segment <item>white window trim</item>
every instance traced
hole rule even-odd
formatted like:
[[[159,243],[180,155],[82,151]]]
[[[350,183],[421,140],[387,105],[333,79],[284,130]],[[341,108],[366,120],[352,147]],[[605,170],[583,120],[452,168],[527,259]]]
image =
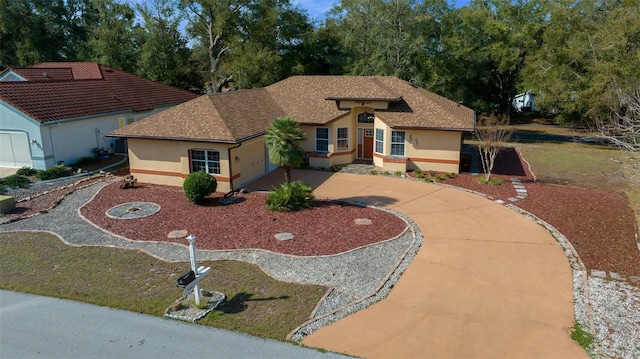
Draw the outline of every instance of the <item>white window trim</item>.
[[[219,151],[214,150],[196,149],[191,149],[189,152],[189,156],[190,166],[191,172],[198,172],[194,170],[194,161],[200,162],[204,162],[204,168],[207,173],[214,175],[221,175],[221,166],[220,155]],[[192,155],[194,151],[204,152],[205,158],[204,160],[198,159],[194,159]],[[215,171],[215,167],[211,169],[214,172],[211,172],[209,166],[209,162],[213,162],[218,164],[217,171]],[[210,153],[214,153],[214,152],[218,154],[218,160],[209,160]]]
[[[329,128],[323,127],[316,127],[315,134],[315,151],[319,153],[328,153],[329,151],[330,137],[330,133]],[[327,137],[326,138],[319,138],[318,135],[318,130],[326,130]],[[327,150],[323,149],[322,150],[318,148],[318,142],[321,141],[326,141],[326,149]]]
[[[394,157],[404,157],[406,153],[406,131],[396,131],[392,130],[391,133],[390,151],[390,155]],[[394,133],[404,133],[404,141],[402,142],[395,142],[393,141],[394,135]],[[401,145],[402,147],[402,154],[393,154],[393,146],[395,145]]]
[[[380,154],[384,154],[384,129],[376,128],[374,134],[374,152]],[[381,143],[382,151],[383,152],[380,152],[376,149],[378,149],[377,143],[378,144],[379,141]],[[381,131],[382,135],[382,139],[378,139],[378,131]]]
[[[338,127],[336,130],[336,151],[338,152],[342,152],[349,151],[350,145],[349,137],[350,137],[349,131],[349,127]],[[339,136],[339,132],[342,128],[346,130],[346,137],[344,138],[340,138]],[[341,140],[346,141],[346,148],[341,149],[340,146],[340,142]]]

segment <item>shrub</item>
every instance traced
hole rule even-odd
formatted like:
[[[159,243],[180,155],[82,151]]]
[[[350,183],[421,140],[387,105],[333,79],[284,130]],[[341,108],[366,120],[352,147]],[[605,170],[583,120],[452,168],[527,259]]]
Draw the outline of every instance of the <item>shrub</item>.
[[[443,175],[442,175],[439,174],[434,177],[434,181],[437,182],[443,181],[446,177]]]
[[[455,178],[457,175],[455,173],[451,172],[447,173],[445,175],[446,178]]]
[[[184,181],[183,185],[183,189],[186,197],[190,202],[198,204],[207,196],[216,191],[217,187],[217,182],[215,178],[209,174],[203,171],[195,172],[188,175]]]
[[[371,170],[368,172],[372,175],[377,175],[378,173],[378,171],[374,169],[372,170]]]
[[[17,175],[26,176],[31,176],[35,175],[38,171],[38,170],[28,167],[23,167],[19,169],[18,169],[16,173]]]
[[[59,178],[67,176],[70,172],[65,166],[61,165],[56,165],[47,170],[37,172],[35,175],[38,179],[43,180],[50,180]]]
[[[390,174],[390,172],[389,171],[385,171],[382,173],[386,176],[389,176]]]
[[[481,184],[491,185],[498,186],[496,185],[501,185],[505,182],[501,179],[497,178],[492,178],[488,181],[487,181],[485,176],[481,176],[477,178],[476,181]]]
[[[399,177],[402,176],[402,172],[400,171],[395,171],[395,176]]]
[[[0,179],[0,185],[9,186],[7,187],[13,188],[15,187],[26,188],[30,182],[28,178],[21,175],[15,174],[2,179]]]
[[[296,211],[312,207],[314,199],[312,192],[312,188],[306,184],[300,181],[294,181],[289,184],[283,183],[274,187],[267,197],[266,201],[266,205],[269,210],[283,212],[292,211]]]
[[[416,178],[424,178],[424,172],[420,169],[416,169],[413,173]]]

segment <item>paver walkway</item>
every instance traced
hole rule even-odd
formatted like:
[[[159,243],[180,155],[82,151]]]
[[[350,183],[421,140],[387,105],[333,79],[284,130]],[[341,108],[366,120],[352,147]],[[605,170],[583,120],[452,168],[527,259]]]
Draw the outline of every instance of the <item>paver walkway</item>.
[[[340,173],[315,176],[318,172],[294,170],[293,179],[306,181],[315,187],[315,195],[360,201],[388,207],[407,214],[419,225],[424,235],[424,245],[386,299],[317,331],[306,338],[302,344],[368,358],[588,358],[586,354],[570,337],[570,328],[573,324],[572,281],[569,265],[560,247],[549,233],[535,223],[495,202],[462,191],[424,183],[380,176],[368,176]],[[281,174],[273,173],[259,181],[255,186],[266,186],[270,179],[280,180]]]

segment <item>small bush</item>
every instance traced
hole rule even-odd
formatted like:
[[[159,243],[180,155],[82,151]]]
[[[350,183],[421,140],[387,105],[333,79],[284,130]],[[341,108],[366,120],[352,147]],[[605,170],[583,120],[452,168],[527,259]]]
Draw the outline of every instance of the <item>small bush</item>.
[[[62,165],[56,165],[47,170],[40,171],[35,174],[36,178],[43,180],[50,180],[59,178],[64,177],[70,174],[70,172],[67,168]]]
[[[571,329],[571,338],[575,341],[590,354],[592,345],[594,340],[594,336],[583,328],[581,324],[577,322],[573,322],[575,323]]]
[[[395,176],[399,177],[402,176],[402,171],[395,171]]]
[[[186,177],[183,183],[183,188],[186,198],[191,202],[197,204],[202,202],[205,197],[216,191],[217,187],[217,180],[209,174],[203,171],[193,172]]]
[[[75,163],[74,167],[84,167],[94,165],[98,163],[99,161],[100,160],[96,157],[90,156],[86,156],[81,158]]]
[[[374,169],[372,170],[371,170],[368,172],[372,175],[377,175],[378,173],[378,171]]]
[[[451,172],[447,173],[445,175],[446,178],[454,178],[458,176],[455,173]]]
[[[23,167],[19,169],[18,169],[16,173],[17,175],[26,176],[31,176],[35,175],[38,171],[38,170],[28,167]]]
[[[491,185],[495,186],[504,184],[504,180],[497,178],[490,178],[490,180],[488,182],[484,176],[481,176],[476,179],[476,180],[478,183],[487,185]]]
[[[416,178],[424,178],[424,173],[421,169],[417,169],[413,172],[415,177]]]
[[[18,174],[15,174],[2,179],[0,179],[0,185],[3,185],[12,188],[18,187],[22,188],[26,188],[30,182],[28,178]]]
[[[267,197],[266,201],[266,205],[269,210],[283,212],[296,211],[312,207],[314,199],[311,187],[300,181],[296,181],[289,184],[283,183],[274,187]]]
[[[389,171],[385,171],[382,173],[386,176],[389,176],[390,174],[390,172]]]

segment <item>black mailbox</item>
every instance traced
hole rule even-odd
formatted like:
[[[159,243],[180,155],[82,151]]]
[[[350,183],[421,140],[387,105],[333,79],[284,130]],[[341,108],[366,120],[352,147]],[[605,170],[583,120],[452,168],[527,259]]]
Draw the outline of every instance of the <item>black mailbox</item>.
[[[187,285],[195,280],[196,276],[195,275],[195,271],[191,270],[181,276],[176,282],[176,286],[179,287],[183,288],[187,286]]]

